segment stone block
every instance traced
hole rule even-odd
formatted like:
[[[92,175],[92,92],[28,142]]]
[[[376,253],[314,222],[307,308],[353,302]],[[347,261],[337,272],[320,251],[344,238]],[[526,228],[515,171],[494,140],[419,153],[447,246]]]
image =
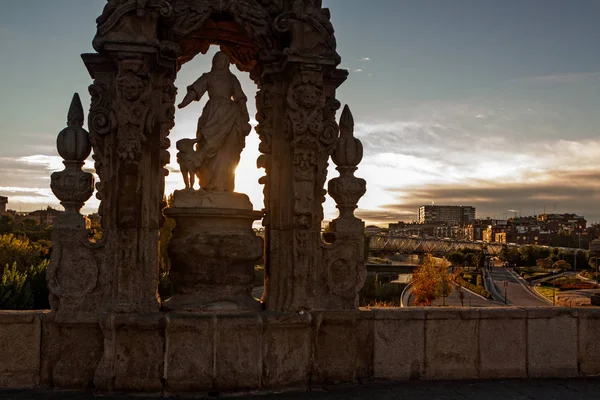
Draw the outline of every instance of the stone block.
[[[378,379],[397,380],[422,379],[425,372],[425,343],[424,339],[426,311],[421,309],[397,309],[386,311],[374,310],[374,350],[373,360],[374,378]]]
[[[312,317],[308,312],[301,315],[294,313],[263,313],[262,364],[262,386],[268,388],[298,386],[307,386],[311,365],[312,336],[311,323]]]
[[[101,328],[97,320],[79,320],[75,318],[67,318],[70,322],[57,319],[55,314],[48,314],[43,320],[42,361],[42,382],[44,386],[48,386],[65,389],[86,389],[92,386],[95,372],[102,355],[104,342]]]
[[[163,390],[165,317],[161,314],[151,314],[147,315],[108,315],[101,322],[104,338],[104,351],[95,376],[94,382],[97,388],[102,391],[126,391],[157,392]]]
[[[527,336],[526,323],[527,313],[524,309],[504,308],[496,309],[480,309],[479,341],[480,363],[480,378],[486,379],[523,378],[527,377],[526,361],[527,347]]]
[[[368,378],[373,376],[372,362],[373,358],[373,313],[369,311],[324,311],[313,313],[314,345],[314,358],[312,372],[313,379],[320,383],[349,382],[361,378]]]
[[[478,379],[479,359],[479,312],[474,310],[442,309],[444,310],[428,310],[425,325],[425,358],[426,366],[425,375],[426,379]]]
[[[596,308],[589,308],[587,309],[580,309],[578,312],[579,324],[578,328],[579,338],[578,361],[580,374],[586,376],[596,376],[600,374],[600,309]]]
[[[40,384],[41,342],[41,322],[40,317],[42,313],[38,311],[31,312],[27,311],[1,311],[0,316],[0,387],[5,388],[32,387]]]
[[[214,389],[221,390],[255,389],[260,388],[262,363],[261,337],[262,331],[262,320],[260,314],[246,314],[218,315],[216,334],[215,367]]]
[[[548,308],[529,308],[527,321],[528,367],[528,376],[534,378],[569,377],[578,376],[577,358],[578,354],[577,323],[577,312],[572,309]]]
[[[206,314],[172,313],[167,316],[166,331],[166,380],[167,390],[176,392],[207,391],[212,388],[214,375],[213,361],[215,348],[214,338],[217,325],[217,316]]]

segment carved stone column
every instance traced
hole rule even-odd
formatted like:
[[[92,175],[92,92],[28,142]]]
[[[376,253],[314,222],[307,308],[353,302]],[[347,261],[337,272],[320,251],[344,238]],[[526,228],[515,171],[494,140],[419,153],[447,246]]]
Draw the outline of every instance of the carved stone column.
[[[158,231],[163,221],[162,210],[164,206],[164,179],[168,172],[165,167],[169,160],[169,132],[173,125],[176,90],[174,84],[176,65],[175,60],[165,60],[156,45],[140,44],[133,46],[120,42],[104,41],[98,36],[94,42],[101,54],[86,54],[83,58],[94,81],[90,89],[92,102],[89,119],[89,126],[96,168],[100,181],[97,187],[107,259],[106,270],[108,285],[105,289],[106,301],[103,310],[115,312],[148,312],[158,310]],[[156,23],[149,15],[140,19],[134,14],[126,17],[119,29],[126,29],[127,23],[148,24]]]

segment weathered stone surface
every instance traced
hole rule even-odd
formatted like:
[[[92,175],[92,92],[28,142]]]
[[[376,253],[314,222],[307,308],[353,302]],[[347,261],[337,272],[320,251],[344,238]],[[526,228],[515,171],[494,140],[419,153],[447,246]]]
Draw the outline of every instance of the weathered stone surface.
[[[174,392],[206,391],[212,388],[215,374],[214,367],[215,345],[214,339],[217,327],[217,317],[213,315],[190,314],[184,313],[171,313],[167,316],[166,337],[166,377],[167,391]]]
[[[216,337],[214,388],[218,390],[230,390],[251,389],[260,388],[262,363],[261,337],[262,333],[262,320],[259,314],[239,314],[230,316],[223,315],[218,318]]]
[[[578,309],[578,341],[578,361],[580,374],[586,376],[594,376],[600,374],[600,309],[596,308]]]
[[[101,322],[104,338],[104,351],[95,375],[94,384],[100,391],[135,391],[150,392],[162,390],[162,381],[164,369],[164,340],[165,316],[160,314],[152,314],[145,316],[113,315],[106,316]]]
[[[263,239],[256,235],[252,229],[252,222],[261,217],[263,213],[250,210],[199,208],[168,208],[164,213],[174,219],[176,224],[168,250],[171,261],[170,278],[173,282],[175,291],[174,296],[163,304],[163,309],[170,310],[223,312],[256,311],[260,310],[260,304],[252,295],[252,285],[254,277],[254,265],[263,256],[264,244]],[[175,198],[182,192],[177,192]]]
[[[486,379],[513,378],[521,378],[527,376],[527,334],[526,325],[527,311],[520,309],[481,309],[479,325],[479,344],[480,360],[479,377]]]
[[[577,356],[578,339],[577,318],[577,313],[574,309],[542,308],[529,308],[527,319],[527,337],[528,377],[569,377],[578,375]]]
[[[299,314],[265,313],[261,315],[263,320],[262,351],[262,387],[269,388],[292,386],[307,386],[311,367],[312,333],[311,323],[313,317],[308,313]]]
[[[469,379],[478,378],[479,362],[479,323],[477,310],[464,310],[443,309],[427,311],[425,327],[425,343],[426,379]]]
[[[94,376],[103,352],[104,338],[98,321],[91,320],[85,321],[77,320],[75,315],[71,315],[68,323],[56,318],[56,314],[45,315],[43,326],[42,355],[42,363],[41,376],[44,386],[75,389],[86,389],[93,386]]]
[[[418,309],[405,309],[381,310],[375,310],[374,331],[374,347],[373,366],[374,378],[378,379],[397,380],[420,379],[424,378],[425,370],[425,325],[426,311]]]
[[[25,387],[33,387],[40,384],[40,367],[41,329],[40,312],[36,311],[31,312],[23,311],[18,312],[6,311],[0,311],[0,387],[10,388]]]
[[[351,382],[359,378],[372,376],[373,344],[373,313],[366,311],[346,311],[332,312],[313,312],[314,345],[313,383]]]
[[[174,191],[172,208],[193,208],[220,209],[218,208],[245,210],[252,210],[253,206],[249,198],[246,194],[234,192],[221,192],[201,190],[192,190],[188,189]]]

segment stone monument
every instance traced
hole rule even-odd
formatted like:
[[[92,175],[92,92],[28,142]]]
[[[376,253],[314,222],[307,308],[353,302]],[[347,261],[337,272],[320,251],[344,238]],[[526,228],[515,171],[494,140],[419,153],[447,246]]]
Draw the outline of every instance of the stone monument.
[[[235,172],[250,129],[246,98],[236,77],[229,70],[230,60],[227,54],[219,51],[214,57],[212,71],[201,76],[189,89],[179,109],[201,99],[208,92],[209,99],[199,119],[196,139],[183,139],[177,142],[177,160],[184,177],[186,189],[175,191],[171,207],[165,210],[165,214],[177,222],[169,248],[171,267],[170,275],[175,287],[175,296],[163,304],[165,310],[200,311],[225,311],[258,310],[261,304],[252,297],[252,286],[254,275],[254,264],[263,257],[264,241],[253,233],[252,222],[263,217],[263,212],[255,211],[247,195],[234,192]],[[200,190],[194,190],[194,174],[199,178]]]
[[[334,95],[349,73],[336,67],[341,63],[328,10],[319,0],[109,0],[97,21],[97,32],[93,42],[96,53],[81,56],[94,81],[89,89],[92,101],[88,121],[88,139],[93,151],[103,238],[98,243],[72,242],[56,255],[51,270],[62,271],[64,283],[72,279],[73,287],[87,287],[76,303],[67,291],[56,290],[55,311],[60,311],[60,304],[71,304],[69,310],[78,312],[143,313],[160,311],[158,288],[158,233],[164,219],[164,185],[170,156],[169,133],[175,123],[176,78],[180,67],[200,53],[205,54],[211,45],[218,45],[221,51],[214,57],[212,70],[189,86],[180,108],[208,93],[209,100],[199,120],[195,138],[178,141],[178,157],[186,189],[176,192],[173,206],[165,213],[178,222],[170,252],[175,262],[172,275],[179,292],[165,307],[172,309],[194,309],[212,302],[255,308],[247,290],[250,278],[249,265],[259,258],[260,240],[251,233],[252,221],[262,218],[264,229],[265,290],[261,300],[266,311],[294,312],[300,309],[356,309],[364,275],[362,222],[352,213],[365,189],[364,181],[352,175],[361,156],[360,144],[352,135],[353,125],[349,109],[342,118],[341,135],[335,112],[342,106]],[[263,187],[265,210],[254,211],[246,195],[234,193],[234,172],[249,129],[246,97],[234,75],[229,70],[230,64],[247,73],[257,86],[256,101],[260,155],[256,164],[266,172],[259,182]],[[328,164],[331,156],[341,174],[328,186],[341,214],[332,224],[326,241],[321,235]],[[69,260],[80,260],[80,270],[94,276],[80,283],[80,274],[67,275]],[[208,294],[217,283],[221,288],[224,298]],[[192,264],[191,258],[207,260],[202,268]],[[76,234],[84,238],[84,226]],[[201,190],[193,190],[198,179]]]
[[[372,359],[367,347],[369,319],[358,311],[358,294],[365,280],[363,222],[353,213],[366,188],[364,180],[353,176],[362,157],[362,145],[353,135],[354,125],[350,109],[345,107],[338,125],[336,91],[349,74],[341,68],[329,11],[320,0],[107,0],[93,42],[95,53],[81,56],[94,82],[89,88],[91,103],[85,131],[83,109],[76,96],[70,111],[67,129],[59,135],[58,152],[65,160],[65,170],[52,175],[52,188],[67,210],[52,232],[53,252],[47,275],[52,311],[44,315],[41,374],[44,384],[57,387],[94,387],[100,392],[121,391],[149,392],[258,389],[334,378],[342,365],[344,382],[368,370],[363,361]],[[170,131],[175,125],[178,71],[199,54],[206,54],[211,45],[220,46],[211,70],[187,88],[181,108],[208,93],[209,100],[200,117],[195,137],[177,142],[178,158],[186,187],[176,192],[168,209],[165,199],[165,179],[170,161]],[[257,166],[263,170],[264,209],[256,212],[246,195],[234,192],[234,172],[250,129],[245,95],[229,68],[232,63],[256,84],[257,131],[260,141]],[[167,215],[177,223],[168,249],[175,295],[162,304],[158,295],[159,269],[159,231]],[[85,219],[78,211],[96,188],[103,238],[93,242],[87,238]],[[327,186],[339,210],[339,216],[332,222],[326,239],[322,236],[324,190],[331,158],[340,173]],[[251,296],[254,263],[263,256],[265,264],[265,289],[260,303]],[[92,149],[97,179],[81,168]],[[262,219],[264,240],[253,233],[252,222]]]

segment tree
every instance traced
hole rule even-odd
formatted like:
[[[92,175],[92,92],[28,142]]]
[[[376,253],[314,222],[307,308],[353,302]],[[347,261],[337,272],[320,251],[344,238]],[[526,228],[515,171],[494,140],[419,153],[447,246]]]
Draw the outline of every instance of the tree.
[[[478,264],[479,258],[476,253],[467,253],[465,256],[465,266],[468,267],[472,268],[476,268]]]
[[[521,265],[522,260],[518,248],[514,247],[504,246],[501,251],[499,255],[500,260],[506,263],[510,266],[517,266]]]
[[[536,254],[534,247],[530,245],[526,245],[519,248],[519,251],[523,265],[530,266],[535,265],[536,263],[537,258],[535,252]]]
[[[540,268],[547,269],[549,269],[553,266],[554,262],[552,258],[550,257],[548,257],[546,258],[537,259],[536,261],[536,265]]]
[[[13,218],[11,215],[7,214],[0,217],[0,234],[9,234],[14,232],[14,223]]]
[[[596,260],[598,259],[595,257],[590,257],[588,261],[589,266],[595,271],[597,271],[598,264],[600,263],[600,260]]]
[[[445,258],[450,262],[453,266],[458,267],[462,266],[465,262],[465,256],[462,252],[456,251],[451,253],[447,254]]]
[[[5,266],[15,264],[18,271],[23,272],[33,265],[37,265],[43,260],[48,258],[48,249],[43,247],[43,243],[32,242],[26,237],[17,237],[12,234],[7,235],[0,235],[0,273]]]
[[[552,269],[565,270],[570,270],[571,268],[571,264],[564,260],[558,260],[552,265]]]
[[[415,298],[415,304],[421,306],[430,306],[433,301],[438,298],[449,295],[452,291],[450,275],[448,271],[449,263],[445,260],[438,262],[428,253],[423,260],[422,264],[414,270],[412,281],[412,292]]]

